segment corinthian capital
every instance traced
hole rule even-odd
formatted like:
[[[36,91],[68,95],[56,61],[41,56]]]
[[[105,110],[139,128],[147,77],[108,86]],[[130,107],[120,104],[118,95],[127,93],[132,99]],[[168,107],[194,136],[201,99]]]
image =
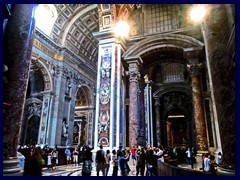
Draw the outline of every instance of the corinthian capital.
[[[190,63],[192,64],[187,64],[187,68],[190,74],[193,75],[199,75],[200,74],[200,70],[202,67],[202,63]]]
[[[129,72],[129,81],[132,82],[138,82],[140,78],[140,73],[137,71],[132,71],[134,72]]]

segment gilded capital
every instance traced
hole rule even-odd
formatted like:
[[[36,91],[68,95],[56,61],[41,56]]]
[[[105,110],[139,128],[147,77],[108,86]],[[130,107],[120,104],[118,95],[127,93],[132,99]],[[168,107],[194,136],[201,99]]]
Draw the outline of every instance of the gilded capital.
[[[200,71],[202,67],[202,63],[190,63],[192,64],[187,64],[187,69],[191,75],[192,76],[198,76],[200,73]]]

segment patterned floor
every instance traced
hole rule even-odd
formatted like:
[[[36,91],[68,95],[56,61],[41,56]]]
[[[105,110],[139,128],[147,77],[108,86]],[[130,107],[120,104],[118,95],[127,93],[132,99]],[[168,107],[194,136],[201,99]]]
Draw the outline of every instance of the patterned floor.
[[[54,170],[45,168],[43,170],[43,176],[82,176],[81,172],[82,170],[82,164],[80,164],[76,166],[74,165],[67,166],[65,165],[61,166],[57,166],[57,169],[53,171]],[[136,168],[130,162],[129,164],[131,171],[129,174],[129,176],[135,176],[136,172]],[[91,176],[97,176],[96,172],[96,168],[95,163],[92,163],[92,171]],[[111,163],[110,166],[109,171],[107,176],[112,176],[112,172],[113,168]],[[102,176],[102,172],[100,172],[100,176]],[[119,175],[120,177],[120,173],[119,171]]]
[[[82,164],[78,164],[80,165],[73,165],[67,166],[65,165],[61,166],[57,166],[57,169],[53,171],[50,169],[44,168],[43,171],[43,176],[82,176],[81,171],[82,173]],[[136,167],[130,160],[128,163],[131,170],[131,172],[127,175],[130,176],[136,176]],[[92,171],[91,176],[96,176],[96,168],[95,163],[92,163]],[[178,167],[189,169],[191,169],[191,165],[187,164],[180,164],[182,165],[178,165]],[[110,166],[109,171],[107,176],[112,176],[112,173],[113,167],[111,163]],[[194,164],[193,169],[196,170],[200,170],[200,164]],[[118,173],[119,177],[120,175],[120,170]],[[102,172],[100,172],[100,176],[102,176]]]

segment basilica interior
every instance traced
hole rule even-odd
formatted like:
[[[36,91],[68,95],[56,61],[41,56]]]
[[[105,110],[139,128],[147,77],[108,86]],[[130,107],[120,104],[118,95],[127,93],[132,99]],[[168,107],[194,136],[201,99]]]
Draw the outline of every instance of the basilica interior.
[[[95,148],[101,145],[106,148],[142,146],[185,147],[194,147],[199,152],[210,152],[214,154],[221,152],[223,156],[223,168],[235,170],[235,4],[205,4],[206,11],[203,18],[198,21],[192,18],[191,11],[198,5],[186,4],[41,4],[37,5],[27,4],[8,4],[3,6],[3,47],[4,51],[3,72],[3,160],[6,164],[10,164],[16,156],[18,146],[31,145],[47,145],[51,147],[57,146],[62,149],[67,146],[86,145]],[[5,169],[4,173],[14,172],[13,168]],[[122,29],[126,34],[120,34]]]

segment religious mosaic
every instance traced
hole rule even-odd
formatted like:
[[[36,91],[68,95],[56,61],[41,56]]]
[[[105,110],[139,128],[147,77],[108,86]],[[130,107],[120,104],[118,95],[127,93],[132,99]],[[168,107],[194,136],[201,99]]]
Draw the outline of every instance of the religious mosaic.
[[[110,128],[109,130],[110,124],[110,104],[111,88],[110,90],[111,84],[111,57],[112,59],[111,52],[111,48],[103,48],[102,54],[101,57],[101,65],[100,72],[101,76],[100,83],[100,97],[99,95],[100,101],[100,108],[98,124],[98,145],[102,144],[104,146],[109,146],[109,140]]]

